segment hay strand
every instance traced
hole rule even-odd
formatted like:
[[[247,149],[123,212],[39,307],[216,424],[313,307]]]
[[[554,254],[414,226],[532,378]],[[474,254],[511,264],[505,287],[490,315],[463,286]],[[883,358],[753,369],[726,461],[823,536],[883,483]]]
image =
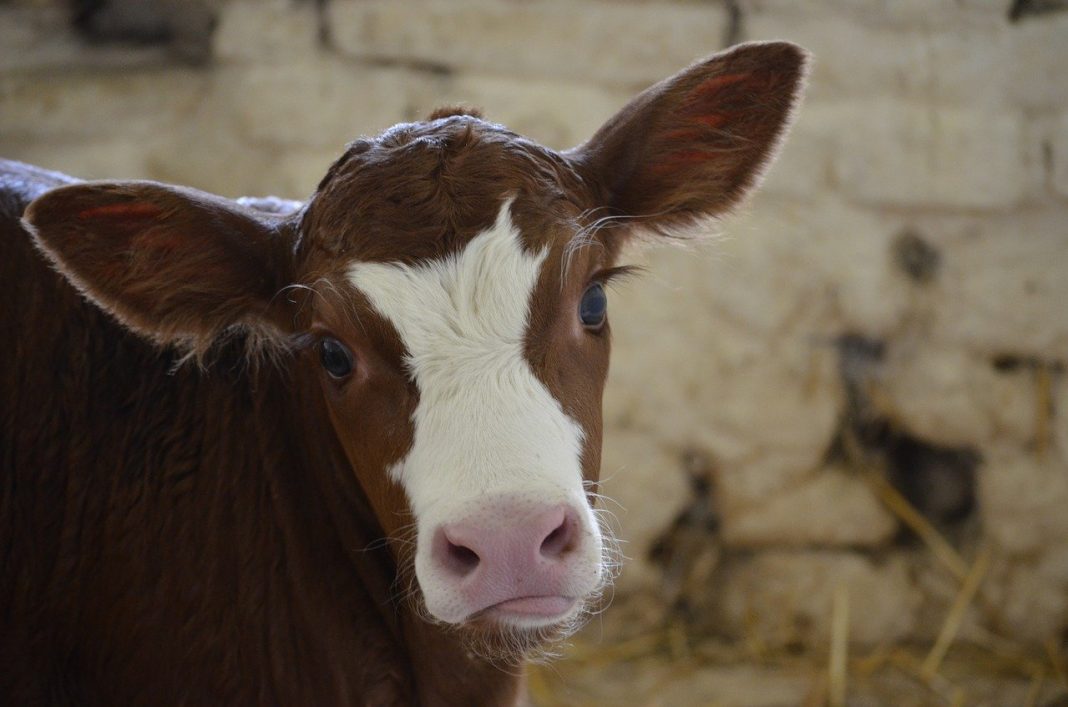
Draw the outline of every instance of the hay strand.
[[[1044,642],[1043,646],[1047,654],[1054,673],[1061,685],[1068,690],[1068,671],[1065,670],[1064,661],[1064,657],[1058,650],[1055,639],[1051,637]]]
[[[923,663],[921,673],[925,680],[930,681],[934,679],[945,656],[956,637],[963,621],[967,609],[971,603],[989,567],[991,556],[989,548],[984,546],[979,552],[975,561],[965,577],[963,584],[948,612],[935,643]]]
[[[1035,674],[1030,685],[1024,707],[1034,707],[1037,703],[1045,677],[1045,671],[1039,669]]]
[[[952,546],[922,514],[918,511],[888,482],[879,474],[868,471],[865,475],[886,507],[918,536],[931,551],[934,556],[960,581],[964,581],[968,575],[968,565]]]
[[[845,707],[848,673],[848,645],[850,612],[848,587],[844,584],[840,584],[835,587],[832,602],[831,631],[831,641],[828,672],[829,690],[829,707]]]

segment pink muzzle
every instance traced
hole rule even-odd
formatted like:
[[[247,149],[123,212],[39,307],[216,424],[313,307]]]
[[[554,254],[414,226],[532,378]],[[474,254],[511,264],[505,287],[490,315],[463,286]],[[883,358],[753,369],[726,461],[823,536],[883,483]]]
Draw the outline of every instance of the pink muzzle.
[[[580,598],[572,595],[569,578],[575,574],[575,564],[582,562],[581,544],[584,540],[577,512],[566,504],[530,506],[511,503],[473,514],[462,520],[440,526],[435,533],[431,557],[443,580],[453,585],[471,610],[471,615],[491,615],[535,619],[552,619],[566,614]]]

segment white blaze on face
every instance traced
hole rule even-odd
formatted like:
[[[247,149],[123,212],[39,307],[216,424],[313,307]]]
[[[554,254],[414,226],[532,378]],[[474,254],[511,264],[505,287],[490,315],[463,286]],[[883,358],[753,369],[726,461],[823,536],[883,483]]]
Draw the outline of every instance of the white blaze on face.
[[[593,537],[583,544],[584,571],[573,580],[576,597],[593,589],[600,577],[601,539],[583,491],[581,461],[583,432],[534,373],[523,352],[530,302],[547,251],[528,254],[510,217],[510,199],[503,204],[494,225],[471,240],[461,252],[449,257],[416,265],[356,263],[349,270],[350,280],[395,327],[409,352],[408,365],[421,394],[414,415],[414,441],[408,456],[389,471],[407,493],[420,532],[415,567],[430,612],[444,621],[462,620],[467,611],[455,588],[440,579],[430,560],[430,538],[439,525],[460,521],[502,496],[539,503],[565,503],[581,511],[581,532]]]

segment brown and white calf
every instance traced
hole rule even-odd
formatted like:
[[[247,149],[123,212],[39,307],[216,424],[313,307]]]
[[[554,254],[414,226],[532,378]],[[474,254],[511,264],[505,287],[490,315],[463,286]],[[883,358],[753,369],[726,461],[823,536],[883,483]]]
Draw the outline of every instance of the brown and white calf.
[[[152,182],[83,182],[16,163],[0,165],[0,704],[498,705],[515,703],[520,688],[514,662],[574,627],[608,578],[603,534],[592,506],[599,473],[602,393],[610,351],[604,284],[621,271],[616,256],[632,234],[668,235],[730,209],[754,186],[783,136],[803,81],[805,55],[790,43],[745,44],[700,62],[642,93],[581,147],[557,154],[472,114],[447,110],[350,145],[305,205],[271,200],[232,200]]]

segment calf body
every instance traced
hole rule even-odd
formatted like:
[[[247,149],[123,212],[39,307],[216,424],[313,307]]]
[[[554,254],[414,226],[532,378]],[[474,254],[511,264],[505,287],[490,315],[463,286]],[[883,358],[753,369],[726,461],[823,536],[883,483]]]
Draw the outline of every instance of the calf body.
[[[610,347],[603,285],[618,273],[617,255],[630,233],[665,234],[725,211],[753,187],[784,132],[803,77],[803,54],[790,44],[747,44],[695,65],[643,93],[582,147],[557,154],[470,114],[450,110],[350,145],[306,204],[248,200],[237,203],[192,190],[146,182],[84,182],[12,162],[0,167],[0,478],[0,702],[16,704],[350,704],[505,705],[518,700],[517,663],[531,651],[573,629],[609,578],[608,539],[591,504],[599,472],[602,394]]]
[[[56,274],[16,221],[29,199],[66,179],[6,162],[0,169],[5,201],[0,229],[0,275],[5,347],[0,347],[0,445],[3,467],[0,514],[0,702],[7,704],[414,704],[421,689],[430,704],[477,704],[486,695],[503,704],[516,690],[500,671],[470,662],[452,637],[396,608],[396,565],[356,481],[322,432],[330,427],[302,397],[295,372],[265,365],[250,371],[238,340],[219,353],[209,373],[191,365],[175,367],[176,357],[124,329]],[[412,656],[405,648],[410,641],[421,649]]]

